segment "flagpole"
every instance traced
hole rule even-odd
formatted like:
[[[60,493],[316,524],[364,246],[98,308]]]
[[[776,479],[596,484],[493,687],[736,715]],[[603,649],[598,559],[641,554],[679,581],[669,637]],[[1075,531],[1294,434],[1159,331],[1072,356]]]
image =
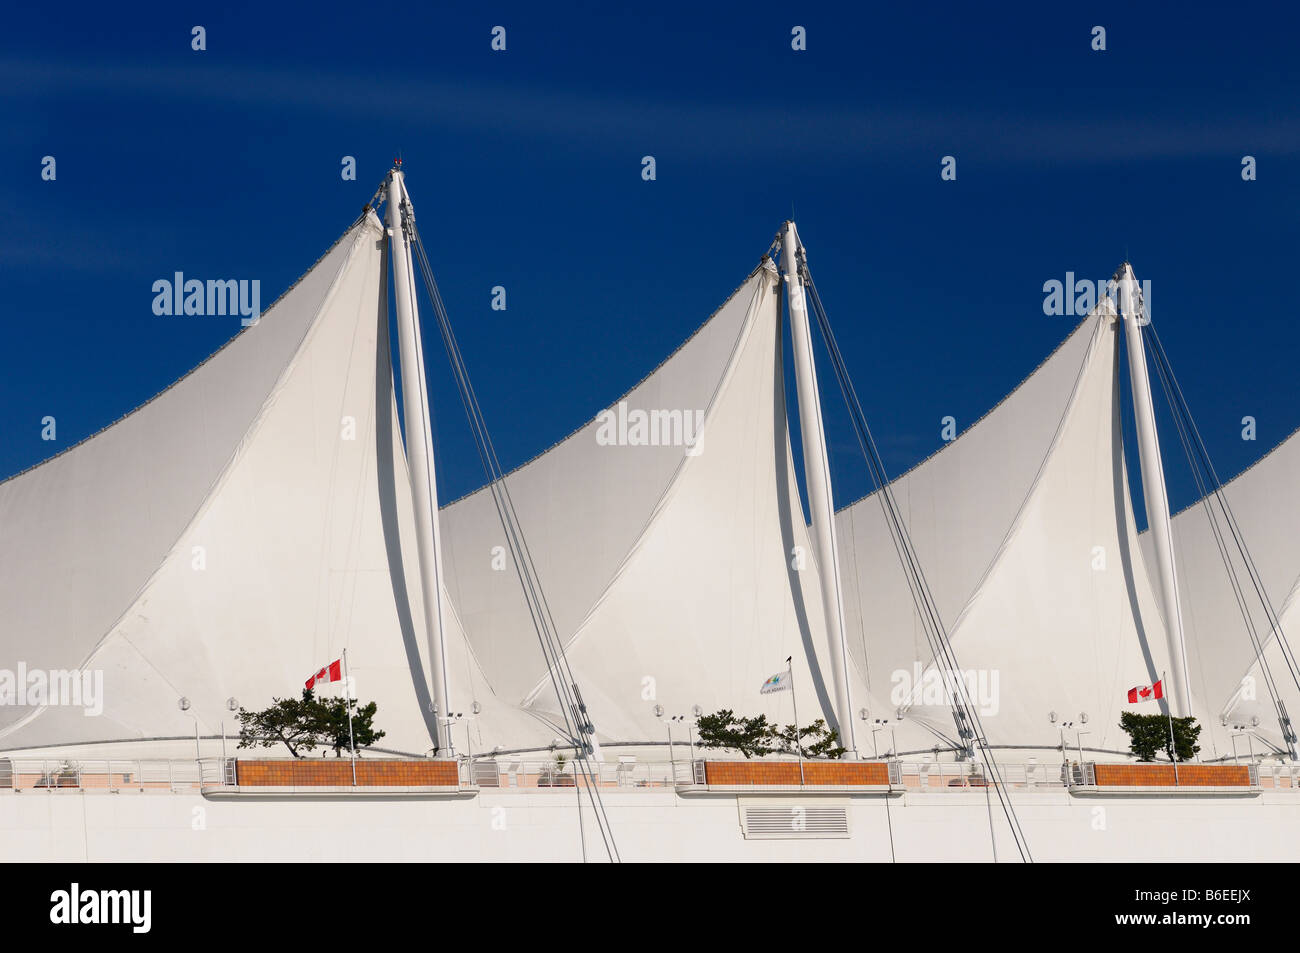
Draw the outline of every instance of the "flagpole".
[[[792,656],[787,658],[787,670],[790,676],[790,687],[794,712],[796,748],[800,771],[800,784],[801,788],[805,785],[800,728],[797,712],[797,699],[794,687],[793,676]]]
[[[1171,744],[1171,757],[1173,762],[1175,778],[1175,786],[1179,785],[1177,748],[1172,719],[1172,706],[1166,701],[1166,711],[1168,720]],[[1161,684],[1162,690],[1165,682],[1166,673],[1162,671]]]
[[[350,682],[348,671],[346,648],[342,652],[345,687],[345,706],[347,710],[349,726],[349,737],[352,765],[352,785],[357,787],[356,768],[356,753],[352,719],[351,702]]]

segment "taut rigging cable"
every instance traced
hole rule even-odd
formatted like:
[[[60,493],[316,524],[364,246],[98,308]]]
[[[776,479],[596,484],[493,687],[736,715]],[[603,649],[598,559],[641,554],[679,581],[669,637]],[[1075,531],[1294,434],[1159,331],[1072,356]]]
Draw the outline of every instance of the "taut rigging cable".
[[[985,783],[993,783],[1022,862],[1033,862],[1030,849],[1009,796],[1005,791],[1001,771],[987,741],[977,710],[968,695],[955,654],[896,502],[881,458],[814,283],[801,246],[796,251],[800,274],[807,285],[810,301],[824,340],[862,452],[878,488],[882,508],[907,579],[914,604],[937,662],[942,662],[953,677],[944,680],[955,697],[953,711],[960,739],[967,745],[971,741],[978,746],[991,776]]]
[[[547,602],[498,458],[416,225],[413,210],[408,202],[402,202],[402,221],[432,305],[500,521],[506,536],[528,608],[557,697],[567,736],[573,747],[575,768],[582,773],[588,798],[609,860],[616,863],[621,859],[599,790],[599,775],[590,758],[591,746],[588,737],[593,730]],[[585,860],[585,833],[581,830],[581,813],[579,822]]]
[[[1166,353],[1152,324],[1148,322],[1143,328],[1143,335],[1154,362],[1204,509],[1236,600],[1277,714],[1283,738],[1294,756],[1295,735],[1265,652],[1265,638],[1256,629],[1248,604],[1246,595],[1214,508],[1214,502],[1218,503],[1229,532],[1271,629],[1276,635],[1284,662],[1296,686],[1300,690],[1300,676],[1289,644],[1222,486]]]

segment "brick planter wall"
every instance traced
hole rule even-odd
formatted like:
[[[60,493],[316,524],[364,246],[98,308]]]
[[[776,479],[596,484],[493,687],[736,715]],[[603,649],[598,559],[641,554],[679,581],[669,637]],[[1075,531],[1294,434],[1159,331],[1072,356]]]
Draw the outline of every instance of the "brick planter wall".
[[[725,786],[774,785],[798,786],[800,782],[800,766],[798,762],[781,761],[705,761],[705,779],[707,784]],[[804,785],[881,786],[888,785],[888,766],[881,762],[866,762],[804,761],[803,766]]]
[[[327,760],[283,760],[256,759],[236,761],[236,783],[240,786],[306,787],[311,786],[352,786],[351,761],[347,759]],[[458,767],[454,761],[410,760],[358,760],[356,764],[357,786],[456,787],[459,783]]]
[[[1100,787],[1123,787],[1130,786],[1153,787],[1175,787],[1175,773],[1173,764],[1096,764],[1095,769],[1096,784]],[[1244,765],[1208,765],[1179,763],[1177,775],[1177,785],[1184,787],[1250,787],[1249,769]]]

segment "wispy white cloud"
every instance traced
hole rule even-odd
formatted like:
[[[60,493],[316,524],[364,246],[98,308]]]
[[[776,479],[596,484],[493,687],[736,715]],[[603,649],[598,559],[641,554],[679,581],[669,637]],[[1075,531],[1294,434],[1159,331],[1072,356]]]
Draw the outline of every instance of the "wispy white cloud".
[[[371,72],[316,72],[286,68],[72,63],[0,58],[0,98],[123,97],[160,103],[183,102],[275,109],[326,116],[373,117],[382,123],[427,123],[452,132],[501,134],[604,151],[644,147],[721,160],[760,149],[771,155],[852,161],[928,152],[951,152],[1003,162],[1099,162],[1242,155],[1246,151],[1275,155],[1300,155],[1300,113],[1249,115],[1238,101],[1202,102],[1193,112],[1140,116],[1118,107],[1108,114],[1068,115],[1009,109],[982,111],[893,100],[888,107],[841,104],[779,104],[766,93],[750,101],[654,100],[603,92],[493,83],[381,76]]]

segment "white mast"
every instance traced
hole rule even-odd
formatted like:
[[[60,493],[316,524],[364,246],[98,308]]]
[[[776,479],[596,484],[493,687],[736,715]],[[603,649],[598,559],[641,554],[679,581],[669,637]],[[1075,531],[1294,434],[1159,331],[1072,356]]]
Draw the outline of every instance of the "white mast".
[[[431,438],[431,422],[409,238],[414,217],[401,170],[391,170],[388,183],[387,225],[393,269],[400,354],[406,452],[413,502],[424,613],[435,711],[436,745],[440,753],[455,754],[449,718],[445,651],[442,570],[436,487],[436,473]]]
[[[1125,262],[1117,274],[1125,334],[1138,442],[1143,492],[1158,570],[1160,592],[1167,634],[1170,663],[1173,675],[1172,709],[1175,716],[1191,716],[1190,687],[1166,487],[1156,427],[1150,384],[1140,327],[1148,321],[1131,264]]]
[[[847,748],[849,757],[857,757],[847,665],[848,654],[845,638],[833,502],[819,393],[803,284],[797,264],[799,241],[793,220],[784,225],[782,244],[783,264],[788,294],[804,464],[812,526],[812,538],[817,554],[835,694],[836,714],[843,745]]]

